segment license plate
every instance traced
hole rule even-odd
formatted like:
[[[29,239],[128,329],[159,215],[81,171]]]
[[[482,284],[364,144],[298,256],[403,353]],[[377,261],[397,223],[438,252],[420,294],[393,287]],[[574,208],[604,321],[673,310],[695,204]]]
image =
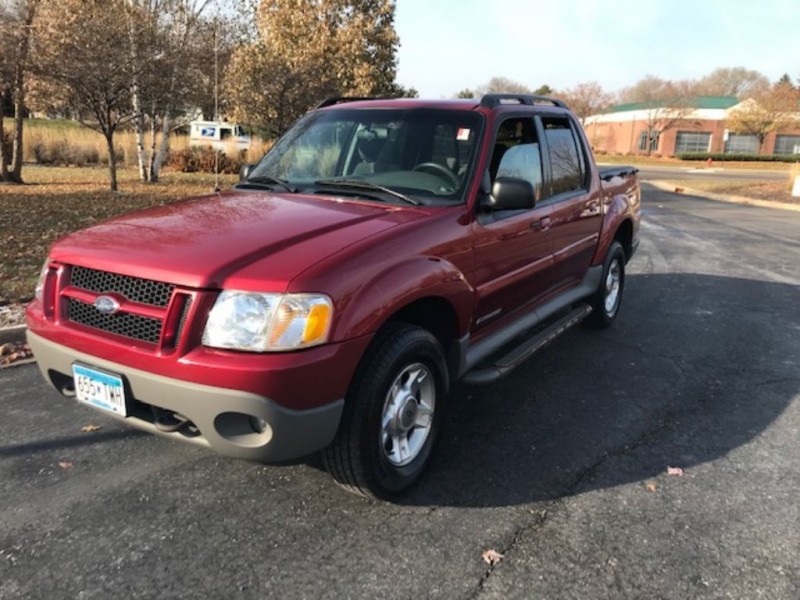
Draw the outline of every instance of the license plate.
[[[123,383],[120,376],[98,371],[82,365],[73,364],[73,373],[77,400],[124,417],[127,415]]]

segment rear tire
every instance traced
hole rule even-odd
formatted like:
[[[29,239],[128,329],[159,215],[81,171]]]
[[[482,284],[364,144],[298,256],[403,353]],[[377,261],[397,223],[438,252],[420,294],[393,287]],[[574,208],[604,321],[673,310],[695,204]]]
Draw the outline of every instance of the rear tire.
[[[349,491],[369,498],[392,499],[410,487],[422,474],[428,463],[442,427],[448,396],[448,370],[441,344],[430,332],[420,327],[403,324],[389,324],[379,332],[365,354],[349,388],[339,429],[333,443],[321,452],[325,466],[336,482]]]
[[[610,327],[618,315],[625,284],[625,270],[626,258],[624,250],[621,244],[616,240],[611,244],[604,262],[601,280],[597,290],[593,296],[589,298],[589,303],[593,310],[591,314],[584,322],[591,328],[602,329]]]

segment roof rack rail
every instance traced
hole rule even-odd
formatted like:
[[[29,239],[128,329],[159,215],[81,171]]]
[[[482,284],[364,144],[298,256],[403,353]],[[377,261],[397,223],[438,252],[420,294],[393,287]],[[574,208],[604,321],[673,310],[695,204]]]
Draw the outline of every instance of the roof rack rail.
[[[360,101],[369,100],[373,100],[380,99],[377,97],[352,97],[340,96],[338,97],[331,97],[326,99],[322,101],[313,108],[313,110],[319,109],[338,104],[348,102]]]
[[[524,94],[494,93],[485,95],[481,98],[480,107],[492,108],[502,104],[511,104],[515,103],[525,105],[530,105],[548,103],[561,108],[567,108],[566,104],[562,101],[557,99],[545,96]]]

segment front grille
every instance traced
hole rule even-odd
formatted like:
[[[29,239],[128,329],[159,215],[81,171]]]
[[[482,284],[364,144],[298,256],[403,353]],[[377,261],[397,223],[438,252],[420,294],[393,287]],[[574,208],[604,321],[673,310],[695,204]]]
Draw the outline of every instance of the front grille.
[[[167,307],[175,285],[151,280],[116,274],[77,266],[72,269],[70,284],[75,287],[100,294],[111,293],[118,293],[130,301],[138,303],[161,307]]]
[[[122,336],[154,344],[158,343],[162,328],[162,320],[126,313],[120,313],[108,315],[100,313],[93,305],[73,298],[68,298],[68,313],[69,321]]]

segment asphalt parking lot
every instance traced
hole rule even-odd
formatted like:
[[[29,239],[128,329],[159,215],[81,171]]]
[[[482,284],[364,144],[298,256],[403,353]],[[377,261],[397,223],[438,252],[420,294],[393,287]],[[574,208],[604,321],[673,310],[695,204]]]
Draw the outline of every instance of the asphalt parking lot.
[[[630,266],[620,320],[607,332],[572,331],[505,380],[491,387],[458,387],[443,442],[427,476],[401,504],[382,504],[359,499],[337,488],[315,462],[273,468],[219,458],[206,451],[128,430],[49,391],[33,365],[0,370],[0,598],[736,598],[798,599],[800,591],[800,214],[707,201],[646,189],[641,248]],[[481,558],[489,548],[504,556],[492,567]],[[683,469],[683,476],[666,474],[669,466]],[[89,423],[102,427],[93,433],[80,430]]]

